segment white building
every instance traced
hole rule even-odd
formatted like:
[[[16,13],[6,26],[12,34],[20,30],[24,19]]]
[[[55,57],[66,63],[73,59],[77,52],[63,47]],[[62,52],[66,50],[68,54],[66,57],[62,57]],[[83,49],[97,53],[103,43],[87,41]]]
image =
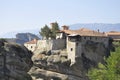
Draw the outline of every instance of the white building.
[[[24,46],[29,50],[33,52],[35,50],[37,46],[37,41],[39,40],[36,39],[32,39],[34,40],[24,43]]]

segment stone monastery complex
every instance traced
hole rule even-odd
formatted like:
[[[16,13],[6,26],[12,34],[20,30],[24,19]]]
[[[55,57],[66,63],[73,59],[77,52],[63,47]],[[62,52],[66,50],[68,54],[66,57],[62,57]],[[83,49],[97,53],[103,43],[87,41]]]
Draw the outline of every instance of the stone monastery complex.
[[[78,30],[69,30],[69,27],[67,26],[62,26],[63,29],[58,32],[56,36],[56,39],[52,40],[37,40],[35,39],[31,41],[25,43],[24,46],[26,47],[33,52],[35,51],[39,52],[40,51],[44,51],[57,50],[61,50],[65,49],[67,54],[67,58],[71,60],[71,63],[74,63],[76,58],[76,57],[80,57],[87,54],[89,56],[87,57],[91,56],[86,52],[87,47],[86,49],[86,44],[92,45],[93,44],[101,43],[106,47],[104,48],[109,48],[109,42],[110,38],[108,37],[112,37],[115,41],[120,41],[120,36],[120,32],[115,32],[111,33],[113,32],[106,33],[102,32],[104,33],[99,32],[99,30],[97,31],[91,30],[84,28],[82,28]],[[96,57],[90,57],[95,60]],[[117,39],[118,37],[119,39]],[[93,55],[95,55],[94,53]]]

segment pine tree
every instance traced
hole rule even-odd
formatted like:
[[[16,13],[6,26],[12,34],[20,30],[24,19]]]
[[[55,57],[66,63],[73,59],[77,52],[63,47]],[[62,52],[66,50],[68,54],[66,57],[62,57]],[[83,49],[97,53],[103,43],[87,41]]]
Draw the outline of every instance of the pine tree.
[[[55,39],[56,37],[57,32],[60,30],[59,27],[58,23],[56,21],[55,23],[51,23],[51,28],[52,26],[51,30],[52,34],[51,37]]]
[[[50,28],[46,25],[42,28],[41,27],[41,31],[39,32],[41,36],[47,39],[50,37],[51,37],[51,32]]]
[[[99,62],[98,68],[95,68],[91,69],[88,73],[88,77],[89,75],[90,80],[120,80],[120,47],[116,49],[116,52],[112,52],[108,59],[106,59],[106,65],[104,65],[100,63]]]

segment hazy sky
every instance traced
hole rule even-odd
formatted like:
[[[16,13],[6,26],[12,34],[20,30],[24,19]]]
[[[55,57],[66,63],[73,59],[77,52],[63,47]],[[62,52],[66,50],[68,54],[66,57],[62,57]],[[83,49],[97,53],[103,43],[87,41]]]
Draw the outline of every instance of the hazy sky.
[[[45,25],[46,24],[57,21],[60,25],[64,25],[64,24],[68,25],[78,23],[120,23],[120,0],[0,0],[0,34],[4,33],[5,32],[9,32],[17,30],[23,30],[30,29],[39,28]]]

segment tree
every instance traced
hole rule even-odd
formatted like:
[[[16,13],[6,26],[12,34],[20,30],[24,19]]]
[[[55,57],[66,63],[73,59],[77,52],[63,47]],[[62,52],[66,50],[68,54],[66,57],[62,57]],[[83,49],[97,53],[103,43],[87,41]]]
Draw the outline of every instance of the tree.
[[[50,28],[46,25],[42,28],[41,27],[41,31],[39,32],[41,36],[47,39],[50,37],[51,37],[51,32]]]
[[[110,57],[106,59],[106,64],[104,65],[100,63],[99,62],[98,68],[94,68],[92,69],[88,72],[88,76],[90,79],[91,80],[120,80],[120,48],[119,46],[116,50],[116,52],[112,52],[110,56],[108,56]]]
[[[56,37],[57,32],[60,30],[59,27],[58,23],[56,21],[55,23],[51,23],[51,30],[46,24],[43,28],[42,27],[40,32],[39,32],[41,36],[46,38],[47,40],[49,37],[55,39]]]
[[[56,21],[55,23],[51,23],[51,28],[52,26],[51,30],[52,34],[51,36],[52,38],[56,38],[56,35],[59,30],[60,30],[59,27],[58,23]]]

